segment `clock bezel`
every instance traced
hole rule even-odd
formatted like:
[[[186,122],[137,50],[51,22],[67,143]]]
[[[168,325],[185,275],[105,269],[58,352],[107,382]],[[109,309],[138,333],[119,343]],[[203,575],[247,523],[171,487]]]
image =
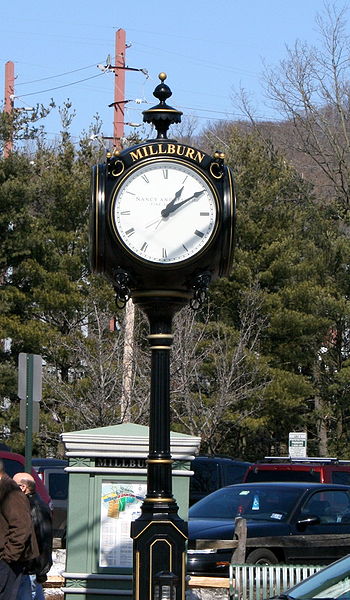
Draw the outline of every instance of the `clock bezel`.
[[[105,220],[106,200],[105,169],[104,165],[100,164],[94,166],[92,170],[91,195],[90,208],[90,247],[89,252],[90,258],[90,262],[93,272],[104,272],[105,251],[104,242],[106,235],[106,218]]]
[[[111,194],[111,200],[109,214],[109,218],[112,233],[127,254],[148,267],[163,269],[177,269],[183,265],[187,265],[197,261],[211,246],[215,241],[221,220],[221,204],[219,194],[215,185],[201,168],[185,160],[163,155],[153,159],[148,159],[139,162],[125,171],[117,182]],[[214,227],[208,240],[200,249],[189,257],[171,262],[154,261],[139,255],[126,244],[119,233],[117,224],[114,219],[115,207],[120,189],[131,175],[145,167],[150,167],[157,163],[172,163],[172,165],[181,165],[194,172],[204,180],[210,191],[215,204],[216,211]]]

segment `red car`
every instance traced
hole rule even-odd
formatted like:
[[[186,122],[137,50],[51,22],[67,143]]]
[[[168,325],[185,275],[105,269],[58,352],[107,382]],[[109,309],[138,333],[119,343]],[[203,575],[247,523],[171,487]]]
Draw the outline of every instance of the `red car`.
[[[243,481],[248,483],[269,482],[287,482],[298,481],[322,483],[329,483],[345,485],[350,485],[350,462],[333,458],[321,458],[311,457],[299,458],[265,457],[265,461],[256,463],[249,467],[244,477]]]
[[[4,451],[0,450],[0,458],[4,463],[5,471],[11,478],[16,473],[21,472],[25,472],[25,459],[22,455],[8,451]],[[31,474],[35,481],[36,486],[36,490],[39,495],[50,507],[52,510],[52,502],[49,494],[46,488],[35,469],[32,467]]]

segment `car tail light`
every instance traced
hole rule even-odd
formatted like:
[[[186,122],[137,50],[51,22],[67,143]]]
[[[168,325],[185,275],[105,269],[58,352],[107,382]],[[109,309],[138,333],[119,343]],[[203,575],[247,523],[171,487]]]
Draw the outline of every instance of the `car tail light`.
[[[219,561],[215,563],[216,567],[223,567],[225,568],[229,566],[230,565],[230,561]]]

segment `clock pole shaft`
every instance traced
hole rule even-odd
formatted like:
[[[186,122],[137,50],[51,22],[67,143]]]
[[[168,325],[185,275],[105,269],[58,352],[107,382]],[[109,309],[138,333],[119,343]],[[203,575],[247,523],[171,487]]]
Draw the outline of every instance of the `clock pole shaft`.
[[[147,473],[147,494],[141,509],[141,516],[131,525],[131,535],[134,540],[134,600],[153,600],[159,574],[165,572],[174,577],[176,592],[175,600],[183,600],[185,588],[187,525],[178,515],[178,506],[172,494],[172,462],[170,444],[170,351],[173,339],[172,330],[173,315],[188,301],[188,297],[184,295],[175,301],[170,298],[153,298],[151,302],[134,299],[146,314],[150,325],[150,332],[148,339],[151,350],[151,380],[149,450]]]
[[[148,338],[151,350],[151,390],[150,413],[149,449],[148,464],[148,497],[163,497],[169,502],[174,502],[172,494],[172,476],[170,446],[170,351],[173,339],[171,332],[171,320],[157,319],[150,320],[150,334]]]

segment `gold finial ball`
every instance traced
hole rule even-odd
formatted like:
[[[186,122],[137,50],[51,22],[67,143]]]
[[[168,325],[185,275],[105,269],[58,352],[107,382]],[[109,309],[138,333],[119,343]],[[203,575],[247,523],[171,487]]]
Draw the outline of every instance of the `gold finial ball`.
[[[220,153],[219,151],[215,151],[214,154],[214,158],[217,159],[220,157]]]
[[[107,159],[108,158],[111,158],[112,155],[111,152],[108,151],[106,154]]]
[[[167,74],[165,72],[161,72],[158,77],[159,77],[159,78],[162,82],[167,78]]]
[[[224,152],[220,152],[220,157],[223,161],[225,158],[225,153]]]

